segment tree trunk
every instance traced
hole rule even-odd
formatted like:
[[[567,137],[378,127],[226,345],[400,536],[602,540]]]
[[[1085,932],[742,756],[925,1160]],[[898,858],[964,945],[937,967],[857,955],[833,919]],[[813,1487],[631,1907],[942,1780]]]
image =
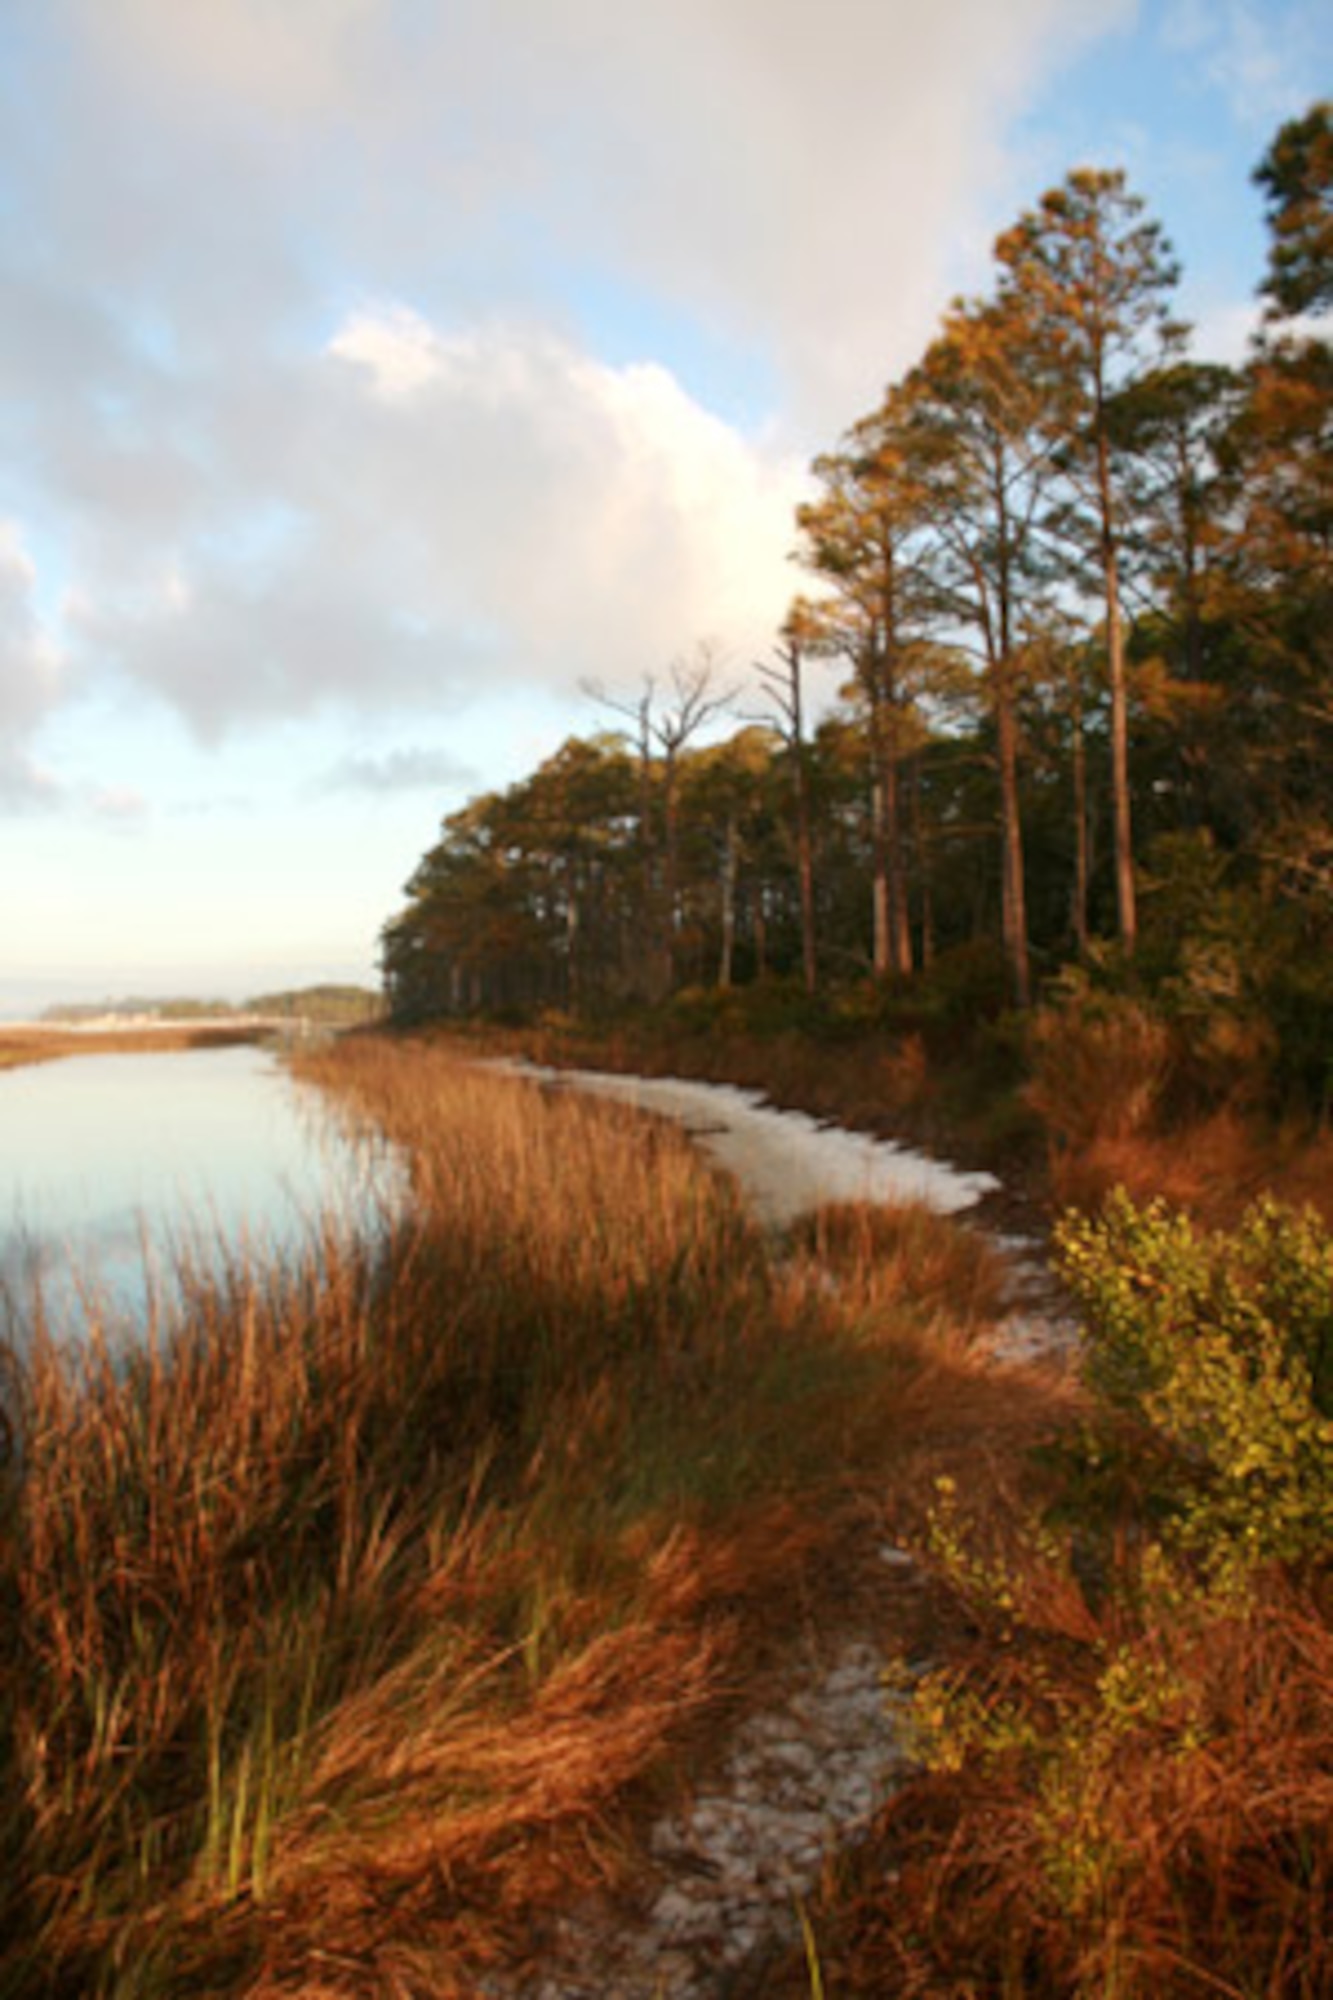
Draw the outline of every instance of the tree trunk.
[[[872,948],[872,973],[877,980],[887,978],[890,970],[890,925],[889,892],[885,830],[885,803],[882,781],[878,773],[872,781],[872,909],[873,925]]]
[[[1086,747],[1082,695],[1075,670],[1071,719],[1072,739],[1072,771],[1074,798],[1075,864],[1072,919],[1077,953],[1080,961],[1086,961],[1089,947],[1089,920],[1088,913],[1090,868]]]
[[[992,668],[993,699],[996,724],[1001,800],[1002,898],[1002,927],[1012,998],[1016,1007],[1026,1010],[1031,1002],[1030,968],[1017,752],[1017,725],[1011,679],[1012,665],[1007,659]]]
[[[870,699],[869,726],[871,769],[872,919],[872,972],[877,980],[888,977],[891,961],[887,827],[887,806],[884,779],[883,722],[877,681],[868,690]]]
[[[899,768],[895,752],[896,746],[889,740],[884,775],[886,834],[888,870],[888,911],[890,959],[894,974],[909,977],[913,970],[913,960],[903,838]]]
[[[674,754],[668,751],[664,759],[664,872],[662,958],[669,992],[675,989],[678,973],[679,818],[677,772]]]
[[[733,985],[734,954],[736,923],[736,890],[739,860],[739,846],[735,812],[728,815],[721,878],[721,949],[718,976],[719,988],[728,989]]]
[[[911,801],[912,824],[917,876],[920,886],[920,965],[926,970],[933,964],[935,955],[934,911],[928,835],[922,801],[921,761],[919,755],[912,760]]]
[[[815,913],[813,853],[808,780],[804,745],[798,734],[794,745],[797,827],[797,848],[802,934],[802,955],[804,987],[807,994],[815,994],[818,979]]]
[[[1098,488],[1101,516],[1101,548],[1106,602],[1107,646],[1110,707],[1111,764],[1113,815],[1113,852],[1120,939],[1126,954],[1134,953],[1137,936],[1128,745],[1128,701],[1117,555],[1110,481],[1109,449],[1103,425],[1098,428]]]

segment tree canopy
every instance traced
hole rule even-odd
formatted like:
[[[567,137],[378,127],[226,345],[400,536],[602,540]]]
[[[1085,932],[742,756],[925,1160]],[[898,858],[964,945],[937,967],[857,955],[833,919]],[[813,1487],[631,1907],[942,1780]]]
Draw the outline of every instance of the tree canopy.
[[[1195,357],[1169,306],[1178,271],[1161,227],[1118,171],[1076,169],[998,237],[991,295],[954,303],[920,361],[814,461],[815,494],[797,515],[795,552],[807,578],[761,668],[766,718],[736,712],[707,653],[642,676],[642,696],[611,702],[631,727],[569,742],[525,781],[451,815],[383,935],[391,1007],[401,1018],[496,1007],[595,1007],[789,975],[808,994],[855,978],[910,985],[951,954],[993,955],[996,1004],[1024,1004],[1071,959],[1188,987],[1201,965],[1228,962],[1233,993],[1290,1021],[1300,1047],[1333,1040],[1333,357],[1320,317],[1333,297],[1333,114],[1326,102],[1281,127],[1256,171],[1269,228],[1265,328],[1239,369]]]

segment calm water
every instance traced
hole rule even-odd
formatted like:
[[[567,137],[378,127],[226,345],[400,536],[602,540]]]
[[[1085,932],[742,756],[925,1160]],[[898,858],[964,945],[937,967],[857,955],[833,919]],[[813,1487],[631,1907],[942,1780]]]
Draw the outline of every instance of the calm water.
[[[296,1247],[322,1210],[351,1220],[375,1213],[376,1191],[388,1191],[393,1162],[352,1144],[324,1110],[318,1094],[295,1083],[270,1053],[252,1046],[177,1053],[75,1057],[0,1073],[0,1271],[22,1293],[26,1279],[39,1269],[49,1304],[77,1330],[79,1292],[74,1273],[91,1274],[118,1309],[131,1315],[143,1305],[146,1245],[151,1264],[165,1266],[173,1240],[235,1247],[247,1243],[278,1254]]]

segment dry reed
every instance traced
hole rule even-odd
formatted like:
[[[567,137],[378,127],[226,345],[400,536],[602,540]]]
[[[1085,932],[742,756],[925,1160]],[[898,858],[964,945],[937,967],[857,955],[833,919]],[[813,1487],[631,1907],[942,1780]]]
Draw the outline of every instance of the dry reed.
[[[366,1241],[329,1226],[281,1269],[241,1256],[180,1271],[181,1304],[158,1302],[142,1343],[125,1350],[106,1328],[73,1357],[38,1327],[17,1384],[22,1449],[3,1474],[0,1581],[7,1614],[0,1649],[0,1988],[7,1996],[126,2000],[199,1993],[423,1996],[468,1991],[477,1966],[533,1948],[543,1912],[573,1885],[615,1873],[625,1812],[739,1696],[766,1631],[785,1631],[850,1482],[877,1468],[929,1362],[919,1311],[902,1355],[865,1343],[837,1298],[770,1259],[734,1194],[673,1133],[624,1111],[467,1070],[442,1054],[364,1039],[304,1059],[303,1070],[405,1150],[412,1197]]]

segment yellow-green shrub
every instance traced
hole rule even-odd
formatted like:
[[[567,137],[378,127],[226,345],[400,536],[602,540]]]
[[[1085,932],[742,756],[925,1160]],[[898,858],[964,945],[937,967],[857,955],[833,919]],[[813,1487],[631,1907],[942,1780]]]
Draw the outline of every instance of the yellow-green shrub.
[[[1313,1211],[1297,1212],[1266,1198],[1252,1205],[1235,1231],[1205,1231],[1159,1201],[1139,1208],[1119,1190],[1096,1220],[1070,1215],[1057,1235],[1062,1273],[1084,1309],[1090,1346],[1089,1373],[1093,1386],[1167,1448],[1157,1476],[1181,1542],[1220,1561],[1313,1558],[1333,1545],[1333,1239]]]

